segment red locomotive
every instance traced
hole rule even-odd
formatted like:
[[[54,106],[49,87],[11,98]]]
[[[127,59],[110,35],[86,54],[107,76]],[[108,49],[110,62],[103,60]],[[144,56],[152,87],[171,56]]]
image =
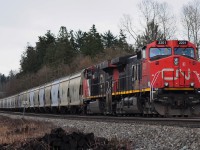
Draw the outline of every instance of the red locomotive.
[[[168,116],[181,115],[200,115],[200,63],[197,56],[197,49],[195,45],[187,41],[169,40],[171,41],[156,41],[137,51],[137,55],[133,55],[116,58],[88,68],[84,70],[83,89],[83,95],[84,103],[86,104],[88,113],[97,113],[120,114],[156,114]]]

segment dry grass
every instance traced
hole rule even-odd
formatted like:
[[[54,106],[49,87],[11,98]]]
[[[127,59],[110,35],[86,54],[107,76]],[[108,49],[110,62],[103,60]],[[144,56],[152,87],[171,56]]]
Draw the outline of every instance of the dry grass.
[[[0,144],[10,144],[23,142],[30,138],[35,138],[40,137],[45,135],[45,133],[49,133],[53,127],[53,125],[49,123],[50,124],[44,123],[46,122],[33,121],[22,119],[11,119],[7,117],[0,116]]]

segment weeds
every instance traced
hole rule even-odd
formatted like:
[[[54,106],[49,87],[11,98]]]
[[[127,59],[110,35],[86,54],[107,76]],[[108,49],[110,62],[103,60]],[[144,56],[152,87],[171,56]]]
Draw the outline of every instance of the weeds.
[[[15,142],[20,142],[24,141],[29,138],[35,138],[41,136],[42,136],[46,133],[49,133],[50,131],[53,127],[53,125],[49,123],[48,124],[43,122],[36,121],[23,119],[11,119],[7,117],[0,116],[0,143],[1,145],[6,143],[7,144],[11,144]]]

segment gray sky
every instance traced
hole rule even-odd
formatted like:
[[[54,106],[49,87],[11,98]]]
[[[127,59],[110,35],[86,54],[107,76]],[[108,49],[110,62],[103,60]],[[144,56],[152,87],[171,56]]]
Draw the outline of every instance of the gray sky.
[[[115,34],[119,33],[120,18],[122,18],[123,14],[127,14],[131,15],[135,23],[139,25],[138,15],[138,4],[141,0],[0,0],[0,73],[8,75],[9,70],[19,70],[20,66],[20,61],[21,55],[25,49],[28,42],[34,47],[38,39],[38,36],[43,36],[50,29],[55,35],[58,33],[60,26],[66,26],[69,31],[71,29],[75,31],[79,29],[83,31],[88,31],[94,23],[97,29],[101,33],[110,30]],[[187,2],[192,0],[156,0],[162,2],[167,2],[178,19],[180,11],[183,4],[187,4]]]

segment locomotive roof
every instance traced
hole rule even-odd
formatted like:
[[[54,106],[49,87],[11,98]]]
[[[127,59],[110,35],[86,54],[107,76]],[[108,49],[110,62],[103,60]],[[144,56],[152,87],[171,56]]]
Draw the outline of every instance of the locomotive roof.
[[[137,59],[136,55],[128,55],[126,56],[118,57],[111,60],[111,64],[113,65],[126,64],[127,64],[128,60],[132,59],[130,60],[135,59]]]

